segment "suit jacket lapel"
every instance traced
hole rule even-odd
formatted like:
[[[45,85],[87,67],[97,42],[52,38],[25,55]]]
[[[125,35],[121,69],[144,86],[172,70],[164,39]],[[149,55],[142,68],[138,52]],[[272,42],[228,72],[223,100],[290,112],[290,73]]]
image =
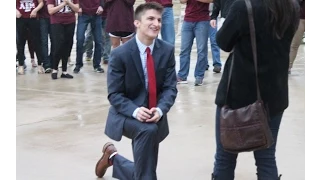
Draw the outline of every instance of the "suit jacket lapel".
[[[159,64],[161,59],[160,59],[162,54],[164,53],[161,51],[161,46],[158,39],[156,39],[155,42],[154,48],[152,54],[152,55],[154,62],[155,70],[156,70]]]
[[[144,85],[145,83],[144,72],[142,68],[142,64],[140,54],[140,52],[136,43],[136,41],[134,37],[131,42],[132,43],[131,48],[132,46],[131,50],[131,54],[133,61],[138,73],[140,78]],[[128,41],[127,43],[129,43]]]

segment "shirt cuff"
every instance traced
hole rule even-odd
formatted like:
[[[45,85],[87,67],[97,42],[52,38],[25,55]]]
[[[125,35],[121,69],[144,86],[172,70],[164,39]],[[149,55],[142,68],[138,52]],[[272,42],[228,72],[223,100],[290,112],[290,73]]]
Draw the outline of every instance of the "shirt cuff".
[[[161,119],[163,115],[163,114],[162,110],[158,107],[156,108],[159,113],[160,117]]]
[[[138,112],[140,108],[136,108],[132,115],[132,117],[136,119],[137,113]]]

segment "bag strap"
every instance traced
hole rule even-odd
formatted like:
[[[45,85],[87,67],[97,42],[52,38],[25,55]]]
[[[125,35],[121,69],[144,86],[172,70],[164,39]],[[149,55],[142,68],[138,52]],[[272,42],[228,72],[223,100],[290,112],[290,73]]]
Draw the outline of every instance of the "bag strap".
[[[256,86],[257,94],[257,100],[261,100],[260,87],[259,88],[258,74],[257,55],[256,40],[254,22],[252,8],[251,1],[249,0],[245,0],[246,6],[247,7],[249,24],[251,41],[252,47],[253,56],[255,71]],[[231,65],[229,71],[228,81],[227,90],[227,95],[225,99],[225,104],[227,104],[227,99],[229,92],[231,78],[234,61],[234,52],[232,56]]]

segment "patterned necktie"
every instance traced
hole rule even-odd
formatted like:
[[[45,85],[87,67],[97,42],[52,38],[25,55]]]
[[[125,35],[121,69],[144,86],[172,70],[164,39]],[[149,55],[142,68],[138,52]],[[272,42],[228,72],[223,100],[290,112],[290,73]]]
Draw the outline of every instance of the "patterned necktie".
[[[147,65],[148,83],[149,101],[149,107],[150,109],[154,107],[156,107],[157,103],[157,99],[156,94],[157,94],[156,89],[156,78],[155,74],[154,63],[153,58],[151,54],[150,49],[149,47],[146,48],[147,56]]]

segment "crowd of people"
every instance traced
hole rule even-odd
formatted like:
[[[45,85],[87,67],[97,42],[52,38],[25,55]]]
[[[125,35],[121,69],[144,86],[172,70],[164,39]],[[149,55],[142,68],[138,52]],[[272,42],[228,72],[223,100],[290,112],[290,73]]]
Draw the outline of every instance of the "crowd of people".
[[[108,90],[108,99],[111,105],[106,123],[105,134],[115,141],[120,141],[123,136],[132,139],[133,162],[120,155],[111,141],[103,145],[103,154],[96,165],[95,172],[98,177],[103,177],[108,167],[113,166],[113,177],[123,180],[157,180],[156,171],[159,145],[169,133],[167,114],[174,103],[178,92],[176,84],[187,84],[190,66],[190,57],[194,39],[196,39],[197,58],[194,73],[194,86],[203,86],[205,71],[209,69],[208,52],[208,41],[210,41],[213,64],[213,72],[220,73],[222,68],[220,57],[220,49],[229,53],[216,94],[216,149],[212,180],[233,180],[237,155],[224,151],[220,139],[220,118],[221,108],[225,105],[235,109],[246,106],[256,101],[257,91],[253,61],[254,57],[250,32],[246,1],[251,1],[253,11],[258,65],[258,75],[261,97],[268,108],[270,129],[275,143],[270,147],[254,152],[259,180],[280,180],[275,157],[277,138],[282,116],[288,105],[288,77],[290,73],[305,31],[304,0],[180,0],[186,7],[181,29],[181,47],[179,56],[180,66],[176,73],[175,46],[175,33],[172,0],[148,0],[134,10],[135,0],[16,0],[17,50],[18,74],[23,76],[25,65],[24,45],[28,42],[33,67],[38,67],[38,74],[51,73],[52,79],[58,79],[58,67],[61,59],[62,69],[61,78],[73,78],[67,69],[73,43],[73,37],[76,36],[76,63],[72,73],[79,73],[83,65],[83,57],[85,52],[87,61],[93,59],[93,70],[98,73],[104,73],[100,62],[108,64],[107,80]],[[220,13],[222,21],[216,21]],[[37,58],[37,65],[34,56],[34,51]],[[162,40],[158,39],[160,32]],[[229,77],[232,73],[231,82]]]

